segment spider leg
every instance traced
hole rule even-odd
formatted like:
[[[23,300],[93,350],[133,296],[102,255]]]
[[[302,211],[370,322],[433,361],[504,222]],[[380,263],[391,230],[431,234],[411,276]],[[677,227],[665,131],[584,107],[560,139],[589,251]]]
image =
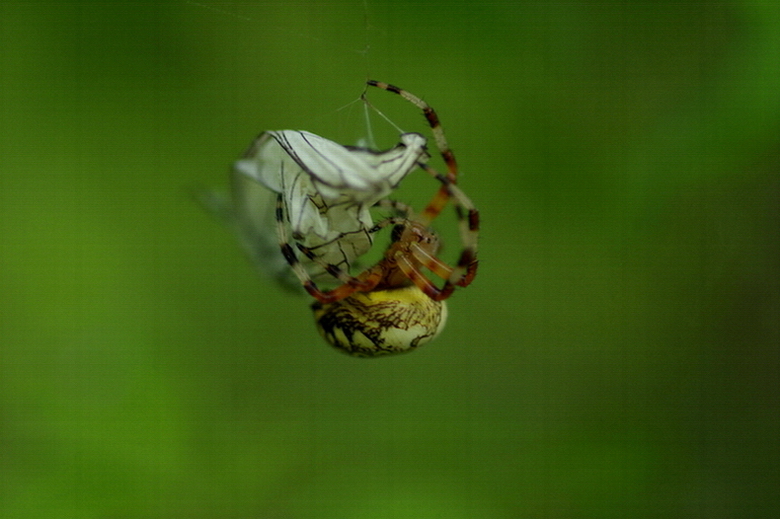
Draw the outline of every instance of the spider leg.
[[[417,243],[411,243],[409,247],[418,263],[422,263],[426,268],[444,280],[448,280],[452,276],[453,270],[447,263],[439,259]],[[391,217],[377,223],[367,232],[372,233],[377,232],[386,227],[393,225],[409,226],[414,220],[406,217]]]
[[[468,286],[476,275],[478,263],[477,259],[477,250],[479,227],[479,212],[471,201],[459,187],[449,180],[448,176],[442,175],[432,168],[424,164],[420,164],[420,167],[442,183],[439,192],[444,191],[448,200],[452,200],[455,208],[463,249],[456,265],[446,279],[449,283],[461,286]],[[438,271],[425,265],[431,256],[426,253],[427,258],[421,260],[425,266],[438,275],[444,278]],[[419,257],[424,251],[420,250],[415,252]]]
[[[399,255],[395,260],[398,267],[410,281],[434,301],[441,301],[450,297],[456,286],[464,287],[469,285],[475,277],[478,263],[476,259],[476,249],[464,248],[456,266],[452,267],[434,255],[427,251],[417,243],[412,243],[409,247],[410,255]],[[418,265],[424,267],[446,281],[440,289],[420,271]]]
[[[458,172],[458,166],[454,154],[450,148],[437,114],[433,108],[425,101],[411,93],[394,85],[369,79],[367,85],[374,86],[399,95],[421,109],[430,127],[439,152],[447,167],[447,179],[453,184],[457,182]],[[442,186],[422,213],[422,217],[426,222],[430,222],[438,216],[450,198],[445,186]]]
[[[368,80],[367,85],[377,87],[399,95],[416,106],[421,109],[430,127],[439,151],[447,165],[448,175],[451,181],[455,183],[457,176],[457,163],[453,154],[447,142],[441,125],[438,116],[433,108],[425,101],[411,93],[397,86],[386,83],[373,80]]]
[[[396,215],[401,216],[407,219],[414,219],[414,210],[408,205],[399,201],[387,199],[382,199],[373,206],[377,208],[392,210]]]
[[[440,214],[451,198],[449,190],[443,185],[438,190],[421,214],[419,220],[427,224],[429,224]],[[430,172],[431,170],[429,167],[423,164],[417,164],[423,169]]]
[[[478,212],[466,195],[446,178],[430,170],[441,180],[449,195],[454,201],[463,245],[463,249],[456,265],[452,267],[437,257],[430,251],[418,243],[412,243],[408,245],[409,255],[399,254],[393,258],[395,263],[405,276],[430,298],[436,301],[441,301],[450,297],[456,286],[464,287],[469,285],[476,275],[478,263],[476,258],[479,221]],[[440,289],[419,270],[420,265],[446,281]]]
[[[412,259],[408,256],[400,256],[397,260],[398,267],[408,279],[430,298],[435,301],[441,301],[447,299],[454,292],[455,285],[447,281],[440,289],[421,272]]]
[[[330,274],[344,283],[331,290],[325,291],[320,289],[312,279],[300,261],[288,240],[285,218],[285,208],[282,194],[278,194],[275,213],[280,250],[285,259],[300,281],[303,287],[309,294],[322,303],[329,303],[343,299],[358,291],[370,291],[382,280],[382,268],[378,265],[365,271],[358,278],[350,275],[340,267],[323,262],[316,256],[312,250],[296,243],[298,249],[311,260],[318,263]]]

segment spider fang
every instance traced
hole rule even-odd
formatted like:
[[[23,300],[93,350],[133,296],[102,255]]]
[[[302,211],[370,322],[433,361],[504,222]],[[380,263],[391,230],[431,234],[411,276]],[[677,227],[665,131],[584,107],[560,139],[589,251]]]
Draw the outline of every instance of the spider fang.
[[[434,301],[413,284],[406,287],[366,292],[355,292],[350,296],[332,303],[314,302],[312,306],[317,327],[323,338],[335,348],[349,355],[360,357],[375,357],[411,351],[435,338],[444,327],[448,315],[445,301]]]

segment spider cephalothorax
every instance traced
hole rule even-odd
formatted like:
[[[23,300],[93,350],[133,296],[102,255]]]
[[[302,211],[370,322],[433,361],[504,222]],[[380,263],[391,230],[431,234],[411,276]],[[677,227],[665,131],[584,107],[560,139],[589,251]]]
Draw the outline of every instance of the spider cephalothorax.
[[[447,169],[442,175],[427,165],[426,139],[418,133],[405,133],[395,148],[381,152],[367,149],[341,146],[309,133],[289,130],[262,133],[235,168],[240,182],[248,177],[277,193],[274,214],[281,256],[302,286],[316,301],[312,306],[319,331],[330,344],[347,353],[358,356],[375,356],[412,350],[434,338],[443,329],[447,313],[445,301],[457,286],[469,286],[477,271],[478,212],[469,199],[457,186],[457,163],[448,145],[435,111],[421,99],[395,86],[368,80],[368,85],[398,94],[422,110]],[[418,215],[408,205],[386,198],[407,174],[419,167],[439,182],[439,190]],[[463,250],[453,267],[438,258],[439,238],[429,226],[451,200],[455,208]],[[391,242],[380,261],[355,275],[349,271],[353,261],[370,249],[375,234],[391,225]],[[263,255],[269,243],[255,238],[257,225],[252,222],[242,232],[249,248]],[[374,224],[369,212],[371,208],[390,209],[394,214]],[[439,287],[422,270],[428,271],[444,281]],[[339,285],[328,289],[321,287],[334,279]],[[244,190],[235,195],[239,201],[247,197]]]

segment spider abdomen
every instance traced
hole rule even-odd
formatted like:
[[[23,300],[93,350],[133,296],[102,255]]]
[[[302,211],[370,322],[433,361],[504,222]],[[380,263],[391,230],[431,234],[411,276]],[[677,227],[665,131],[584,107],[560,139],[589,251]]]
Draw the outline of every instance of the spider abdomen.
[[[406,287],[366,292],[357,292],[346,298],[332,303],[315,302],[312,306],[318,330],[329,344],[351,356],[373,357],[410,351],[432,340],[443,328],[448,314],[445,301],[434,301],[426,295],[414,284]]]

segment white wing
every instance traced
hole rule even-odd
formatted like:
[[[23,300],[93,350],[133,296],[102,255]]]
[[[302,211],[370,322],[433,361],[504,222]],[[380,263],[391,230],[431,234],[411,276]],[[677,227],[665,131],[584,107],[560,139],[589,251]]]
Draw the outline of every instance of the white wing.
[[[376,201],[385,196],[405,177],[426,154],[425,149],[426,140],[421,134],[411,133],[402,135],[400,144],[393,149],[383,152],[345,147],[309,132],[287,130],[276,132],[267,132],[277,143],[280,148],[304,171],[310,176],[318,192],[326,199],[335,199],[348,193],[355,202],[364,202],[373,197]],[[263,183],[279,193],[279,185],[273,185],[278,176],[278,172],[273,170],[265,172]]]
[[[275,208],[277,195],[255,181],[243,175],[233,174],[232,179],[232,190],[231,219],[230,224],[234,227],[244,249],[254,264],[265,274],[274,277],[279,283],[288,288],[300,290],[301,285],[282,255],[276,233]]]
[[[317,256],[324,262],[348,268],[355,259],[370,249],[373,238],[367,231],[373,224],[369,209],[378,201],[388,196],[416,165],[427,160],[426,140],[421,134],[409,133],[401,135],[401,141],[396,147],[383,152],[346,147],[308,132],[285,130],[265,132],[258,137],[242,159],[236,162],[234,169],[234,199],[245,239],[255,256],[264,255],[271,241],[278,252],[273,210],[276,193],[281,193],[285,202],[290,236],[303,245],[314,249]],[[301,258],[313,278],[322,275],[322,268]],[[257,191],[260,183],[268,189],[268,197],[264,198]],[[287,267],[272,260],[267,266],[275,270]],[[257,182],[252,188],[246,180]]]

